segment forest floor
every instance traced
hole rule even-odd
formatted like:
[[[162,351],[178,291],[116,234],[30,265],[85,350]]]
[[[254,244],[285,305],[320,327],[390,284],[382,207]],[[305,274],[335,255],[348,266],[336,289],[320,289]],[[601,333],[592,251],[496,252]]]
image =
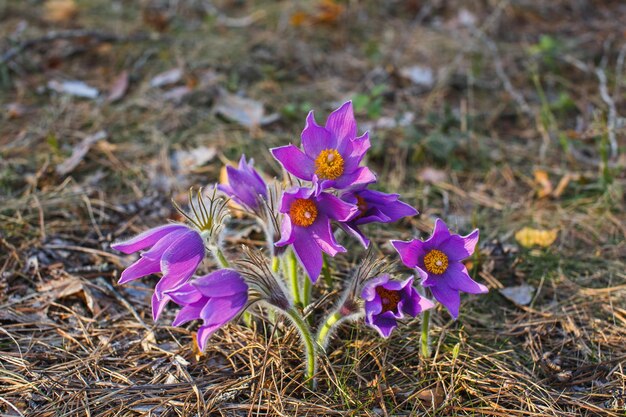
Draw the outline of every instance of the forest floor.
[[[619,1],[342,1],[150,0],[139,2],[116,0],[0,1],[0,414],[12,416],[346,415],[543,416],[626,416],[626,398],[626,138],[626,3]],[[379,189],[400,193],[421,215],[369,231],[380,250],[395,260],[387,241],[427,235],[438,216],[460,233],[481,227],[480,253],[471,266],[476,279],[490,287],[488,296],[464,296],[460,319],[454,321],[440,308],[434,316],[432,359],[422,361],[418,354],[419,320],[408,321],[386,341],[358,322],[340,328],[317,374],[321,385],[313,392],[303,384],[299,336],[285,324],[284,331],[269,336],[261,324],[250,327],[233,324],[215,333],[203,355],[193,349],[194,324],[171,328],[172,310],[156,324],[150,316],[150,277],[123,288],[115,283],[132,258],[110,250],[110,243],[177,217],[169,199],[181,199],[188,188],[218,182],[222,165],[246,152],[270,176],[281,173],[267,148],[297,141],[309,109],[315,109],[319,121],[346,99],[353,99],[361,132],[369,129],[373,143],[367,160],[381,180]],[[330,308],[339,285],[318,284],[316,288],[321,310]],[[347,272],[358,255],[338,256],[330,267]],[[255,243],[255,233],[232,239]]]

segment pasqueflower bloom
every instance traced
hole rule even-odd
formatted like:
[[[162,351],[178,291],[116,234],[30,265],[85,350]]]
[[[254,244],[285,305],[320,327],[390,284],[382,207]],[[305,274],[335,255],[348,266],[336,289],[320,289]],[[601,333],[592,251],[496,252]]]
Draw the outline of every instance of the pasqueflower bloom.
[[[281,239],[275,246],[293,245],[293,249],[299,261],[306,271],[312,281],[316,282],[322,268],[322,251],[334,257],[338,252],[346,252],[345,248],[336,242],[332,232],[330,220],[345,221],[357,212],[357,207],[341,200],[333,195],[323,192],[315,196],[315,190],[311,188],[295,188],[283,193],[280,210],[283,215],[281,227]]]
[[[416,289],[412,287],[413,280],[412,276],[403,281],[396,281],[390,280],[389,274],[384,274],[366,283],[362,291],[361,296],[365,301],[365,319],[366,323],[377,330],[382,337],[389,337],[392,331],[397,325],[397,319],[401,319],[406,315],[414,317],[424,311],[434,307],[433,302],[420,296]]]
[[[205,251],[203,239],[198,231],[181,224],[170,224],[148,230],[129,240],[111,245],[111,247],[124,253],[129,254],[148,249],[140,255],[138,260],[122,272],[119,284],[123,284],[141,277],[161,272],[163,276],[156,285],[152,300],[153,319],[157,320],[162,310],[170,299],[165,291],[175,288],[186,282],[193,274],[204,257]]]
[[[395,241],[391,242],[399,254],[403,262],[407,267],[416,268],[422,278],[422,285],[430,288],[434,297],[447,308],[450,314],[456,319],[459,313],[460,301],[460,292],[476,294],[489,292],[487,287],[474,281],[469,275],[465,265],[461,262],[473,254],[479,237],[479,229],[475,230],[466,236],[451,234],[445,223],[437,218],[432,236],[425,241],[416,239],[409,241]]]
[[[389,223],[397,221],[403,217],[417,215],[418,211],[409,205],[399,200],[399,194],[389,194],[378,191],[365,189],[349,191],[341,195],[341,199],[357,206],[360,212],[347,222],[341,223],[341,227],[359,240],[366,248],[369,244],[369,238],[368,240],[357,226],[374,222]]]
[[[293,145],[289,145],[271,149],[272,154],[288,172],[301,179],[316,182],[321,190],[333,187],[337,189],[343,189],[353,185],[366,184],[376,181],[374,174],[366,167],[358,166],[370,145],[368,133],[356,138],[357,127],[353,112],[352,102],[348,101],[330,114],[324,127],[317,125],[312,111],[308,114],[306,125],[301,136],[303,150]]]
[[[203,319],[203,324],[198,328],[197,337],[198,348],[203,351],[210,336],[217,330],[236,316],[245,308],[248,298],[248,286],[239,273],[230,269],[222,269],[195,279],[174,290],[170,290],[167,294],[171,299],[182,307],[172,324],[177,327],[192,320]]]
[[[257,211],[262,201],[267,199],[267,186],[265,182],[253,166],[253,160],[246,162],[245,155],[242,155],[239,162],[238,168],[231,166],[227,166],[226,170],[228,179],[228,184],[224,184],[218,185],[218,189],[226,194],[236,202],[252,211]]]

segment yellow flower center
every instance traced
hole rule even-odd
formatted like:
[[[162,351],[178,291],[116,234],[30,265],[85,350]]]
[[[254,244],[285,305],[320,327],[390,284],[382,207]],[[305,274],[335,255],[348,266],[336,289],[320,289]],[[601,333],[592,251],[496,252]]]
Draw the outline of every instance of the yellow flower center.
[[[424,264],[427,271],[433,274],[440,275],[444,273],[447,269],[449,263],[448,258],[444,252],[435,249],[427,253],[424,258]]]
[[[291,220],[295,225],[302,227],[307,227],[311,225],[316,220],[318,213],[317,208],[315,204],[312,200],[308,199],[296,199],[292,204],[290,208],[289,213]]]
[[[401,298],[400,296],[400,292],[395,290],[389,290],[381,286],[377,286],[375,290],[379,296],[381,300],[382,305],[382,309],[381,313],[389,311],[395,311],[399,302]]]
[[[316,169],[315,173],[319,179],[334,180],[343,174],[344,170],[344,160],[337,150],[333,149],[326,149],[321,151],[315,160]]]

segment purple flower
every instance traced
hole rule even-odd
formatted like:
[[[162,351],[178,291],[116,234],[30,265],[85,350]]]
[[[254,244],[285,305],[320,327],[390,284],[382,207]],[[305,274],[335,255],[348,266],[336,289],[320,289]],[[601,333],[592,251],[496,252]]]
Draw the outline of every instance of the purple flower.
[[[228,180],[228,184],[224,184],[218,185],[218,189],[226,194],[230,197],[237,203],[253,211],[258,210],[261,200],[267,199],[267,186],[265,182],[259,174],[253,167],[253,159],[246,163],[245,155],[241,155],[238,168],[230,166],[226,168]]]
[[[366,323],[377,330],[383,338],[389,337],[392,331],[397,325],[397,319],[401,319],[406,315],[414,317],[424,311],[434,307],[433,302],[420,296],[418,292],[412,286],[413,280],[412,276],[404,281],[391,281],[388,274],[384,274],[366,283],[362,291],[361,297],[365,300],[365,319]]]
[[[479,238],[479,229],[475,230],[467,236],[452,235],[443,220],[437,219],[435,223],[433,234],[428,240],[424,241],[416,239],[407,242],[401,241],[395,241],[391,242],[399,254],[404,264],[411,268],[416,268],[422,278],[422,286],[430,287],[434,297],[447,308],[451,315],[456,319],[459,313],[460,301],[460,291],[475,294],[488,292],[488,288],[472,280],[465,266],[461,261],[472,255]]]
[[[123,284],[141,277],[161,272],[163,276],[156,285],[152,300],[152,311],[154,320],[157,320],[164,307],[170,299],[165,291],[178,287],[189,279],[196,270],[203,258],[205,253],[204,242],[198,231],[181,224],[170,224],[148,230],[129,240],[113,244],[112,248],[127,254],[135,253],[141,250],[149,249],[141,254],[138,260],[122,272],[119,284]]]
[[[343,252],[347,250],[335,241],[331,227],[330,220],[345,221],[357,212],[357,207],[347,203],[328,193],[323,192],[315,196],[315,190],[307,188],[295,188],[283,193],[280,212],[284,213],[281,226],[281,239],[275,246],[293,245],[293,250],[312,281],[316,282],[322,268],[322,251],[334,257],[338,252]]]
[[[343,189],[353,185],[366,184],[376,181],[374,174],[366,167],[358,166],[370,145],[368,133],[356,138],[357,128],[353,112],[352,102],[349,101],[330,114],[324,128],[317,125],[312,111],[308,114],[306,125],[301,136],[304,151],[293,145],[285,146],[271,149],[272,154],[288,172],[301,179],[316,182],[321,190],[333,187],[337,189]]]
[[[174,290],[170,290],[167,294],[171,299],[182,307],[172,324],[177,327],[192,320],[203,319],[203,324],[198,328],[197,337],[198,348],[203,351],[210,336],[218,329],[235,317],[245,308],[248,298],[248,287],[241,275],[232,269],[222,269],[196,279]]]
[[[389,223],[397,221],[403,217],[417,215],[418,211],[409,205],[399,200],[399,194],[387,194],[379,191],[364,189],[349,191],[341,195],[341,199],[357,206],[359,210],[358,214],[347,222],[341,224],[342,228],[355,237],[360,240],[365,247],[369,246],[369,241],[360,230],[358,226],[374,222]]]

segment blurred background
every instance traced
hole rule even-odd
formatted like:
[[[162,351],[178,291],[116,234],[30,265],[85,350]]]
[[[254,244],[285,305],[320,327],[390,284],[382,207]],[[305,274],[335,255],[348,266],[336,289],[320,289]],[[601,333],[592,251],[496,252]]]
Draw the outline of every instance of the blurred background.
[[[192,415],[213,412],[223,415],[429,415],[623,415],[626,311],[625,239],[626,129],[626,5],[623,1],[445,0],[372,1],[368,0],[253,1],[239,0],[0,0],[0,363],[0,410],[11,415],[115,415]],[[387,228],[369,229],[383,252],[392,255],[385,241],[428,232],[438,215],[459,233],[481,227],[481,255],[470,264],[473,275],[493,289],[486,299],[466,298],[464,317],[452,324],[443,313],[435,320],[439,354],[431,364],[420,363],[410,340],[381,341],[358,326],[342,330],[343,340],[322,367],[329,379],[318,394],[305,393],[298,378],[298,336],[287,332],[292,348],[247,328],[219,333],[205,356],[191,350],[191,330],[168,327],[169,316],[156,327],[149,316],[148,279],[129,289],[116,287],[117,275],[128,260],[110,252],[110,242],[178,217],[169,200],[184,202],[187,189],[224,180],[223,167],[245,152],[269,178],[281,173],[267,148],[298,141],[308,111],[315,108],[318,124],[345,100],[353,100],[360,131],[370,130],[372,145],[367,161],[380,178],[377,188],[400,194],[422,214]],[[254,244],[260,235],[252,228],[243,234],[230,236],[231,242]],[[338,260],[336,268],[349,270],[351,259]]]

